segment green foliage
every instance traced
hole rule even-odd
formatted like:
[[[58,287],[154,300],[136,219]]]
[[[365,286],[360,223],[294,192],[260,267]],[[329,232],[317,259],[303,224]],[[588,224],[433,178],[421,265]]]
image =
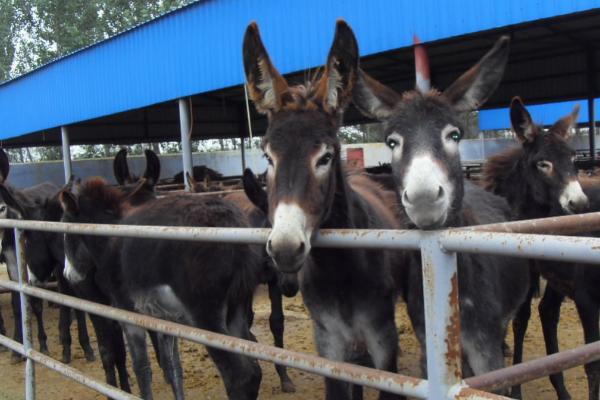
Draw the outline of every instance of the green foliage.
[[[110,37],[174,9],[192,2],[191,0],[0,0],[0,81],[20,75],[65,55]]]

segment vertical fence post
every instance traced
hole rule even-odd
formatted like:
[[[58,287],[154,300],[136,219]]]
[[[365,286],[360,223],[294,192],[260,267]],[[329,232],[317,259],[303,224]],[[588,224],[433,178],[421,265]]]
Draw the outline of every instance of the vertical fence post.
[[[70,147],[70,143],[67,126],[61,126],[62,151],[63,155],[63,163],[64,167],[65,183],[68,182],[72,174],[71,156]]]
[[[192,184],[187,180],[187,175],[193,176],[193,168],[191,148],[191,132],[192,134],[191,125],[192,124],[191,115],[192,110],[190,106],[192,100],[188,98],[183,98],[178,100],[180,121],[180,130],[182,147],[183,171],[185,187],[188,192],[192,192]]]
[[[31,317],[29,299],[23,292],[20,292],[20,300],[22,319],[23,344],[26,354],[32,347]],[[14,228],[15,243],[15,247],[18,269],[18,281],[20,286],[24,285],[27,281],[27,270],[24,251],[24,238],[22,229]],[[25,400],[35,400],[35,369],[33,360],[27,356],[25,370]]]
[[[458,298],[457,258],[455,252],[449,253],[444,251],[438,240],[438,234],[432,233],[424,237],[421,243],[423,286],[426,332],[427,379],[429,380],[429,399],[447,399],[450,388],[461,380],[460,318]]]

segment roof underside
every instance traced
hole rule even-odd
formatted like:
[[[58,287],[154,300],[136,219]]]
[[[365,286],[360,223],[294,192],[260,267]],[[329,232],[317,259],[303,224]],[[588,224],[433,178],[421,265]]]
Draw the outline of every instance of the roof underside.
[[[600,8],[590,8],[594,1],[554,2],[525,2],[529,4],[560,4],[554,7],[576,6],[583,11],[551,17],[562,10],[527,11],[527,7],[517,10],[509,6],[514,2],[471,1],[444,14],[435,1],[424,1],[424,9],[416,10],[423,15],[433,11],[460,26],[455,31],[441,23],[432,27],[415,23],[401,30],[387,27],[399,14],[398,9],[388,13],[384,6],[399,4],[382,0],[369,2],[380,11],[328,7],[321,13],[328,17],[327,29],[297,26],[303,33],[289,32],[289,21],[277,20],[275,13],[259,19],[265,43],[281,72],[300,71],[287,76],[291,82],[302,81],[307,75],[307,66],[315,67],[324,61],[332,36],[334,16],[344,15],[356,31],[362,54],[371,54],[361,59],[361,66],[374,77],[399,91],[410,89],[414,86],[414,64],[409,29],[413,29],[426,42],[434,85],[443,89],[481,57],[502,33],[510,35],[512,40],[509,64],[503,82],[485,108],[506,107],[513,95],[519,95],[529,104],[600,97]],[[68,125],[71,144],[98,143],[124,143],[179,140],[179,110],[176,98],[192,95],[194,129],[194,139],[248,136],[240,47],[243,30],[255,10],[270,9],[264,0],[252,7],[246,2],[237,15],[227,19],[229,29],[220,30],[222,45],[213,43],[197,52],[194,59],[202,64],[202,68],[173,67],[190,60],[173,52],[167,60],[164,53],[155,61],[170,66],[146,64],[151,71],[140,71],[138,75],[149,75],[148,80],[131,75],[131,82],[105,65],[111,62],[119,64],[110,41],[75,54],[23,77],[0,86],[0,136],[4,147],[60,144],[60,125]],[[168,15],[155,22],[165,24],[171,19],[175,27],[198,22],[185,15],[203,12],[219,23],[218,7],[232,3],[224,0],[204,2]],[[134,53],[145,46],[160,48],[162,39],[157,30],[151,43],[133,41],[127,51]],[[264,132],[266,121],[251,108],[253,134],[259,135]],[[186,43],[180,51],[192,52],[197,40],[204,46],[206,41],[187,36],[178,38]],[[347,124],[363,122],[364,118],[352,107],[344,118]],[[473,7],[472,14],[452,21],[452,14]],[[224,61],[236,63],[233,72],[218,71]],[[130,36],[153,27],[151,22],[125,34]],[[160,73],[161,68],[168,70],[169,82],[163,82]],[[402,39],[390,41],[387,36],[400,34]],[[202,73],[210,70],[212,75],[203,80]],[[70,63],[71,75],[62,63]],[[528,22],[506,25],[520,19]],[[84,118],[91,115],[108,115],[95,118]],[[41,89],[57,92],[51,95]],[[307,0],[302,4],[319,2]],[[501,15],[510,11],[512,16]],[[104,66],[93,64],[102,61]]]

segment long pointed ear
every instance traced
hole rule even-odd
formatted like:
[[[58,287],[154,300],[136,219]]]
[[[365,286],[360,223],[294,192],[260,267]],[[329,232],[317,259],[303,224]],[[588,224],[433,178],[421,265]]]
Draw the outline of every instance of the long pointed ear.
[[[261,113],[269,115],[280,110],[284,104],[284,97],[288,92],[288,86],[287,82],[276,69],[272,63],[260,37],[258,26],[254,21],[247,28],[245,33],[243,45],[243,56],[244,66],[248,87],[249,95],[255,104],[256,109]]]
[[[573,109],[571,113],[558,120],[550,129],[553,132],[561,136],[565,139],[567,139],[573,135],[573,129],[577,122],[579,115],[580,108],[579,104],[576,104]]]
[[[315,99],[321,103],[325,111],[332,114],[338,112],[343,111],[352,99],[352,92],[356,82],[358,70],[359,55],[358,46],[354,33],[348,24],[342,20],[337,20],[335,34],[325,67],[316,89]]]
[[[4,150],[0,147],[0,183],[4,183],[7,180],[10,168],[10,165],[8,157]]]
[[[353,100],[355,105],[364,115],[374,119],[383,120],[389,118],[396,104],[401,100],[401,96],[396,92],[371,77],[361,69],[359,69],[358,79],[355,87]]]
[[[145,150],[146,164],[146,168],[143,177],[147,180],[147,184],[151,186],[156,185],[160,177],[160,167],[161,169],[160,161],[157,155],[151,150],[147,149]]]
[[[244,191],[249,200],[259,209],[266,215],[268,215],[268,196],[266,192],[254,174],[252,170],[248,168],[244,170],[243,179],[242,177]]]
[[[520,143],[533,142],[538,132],[537,127],[532,120],[531,116],[525,107],[520,97],[514,97],[511,102],[510,109],[510,116],[512,128],[515,133],[517,138]]]
[[[123,185],[132,181],[127,162],[127,148],[122,148],[116,155],[113,162],[113,169],[115,178],[119,185]]]
[[[67,190],[62,190],[59,194],[59,200],[62,209],[64,213],[73,214],[71,215],[77,214],[79,210],[78,201],[75,195],[71,191]]]
[[[23,218],[27,217],[25,211],[21,205],[16,201],[12,194],[4,184],[0,184],[0,197],[8,207],[16,211],[20,214],[19,218]]]
[[[493,93],[499,84],[503,76],[509,53],[509,44],[510,40],[508,36],[502,36],[495,44],[493,48],[475,65],[455,81],[443,94],[454,106],[459,112],[472,111],[478,109]]]

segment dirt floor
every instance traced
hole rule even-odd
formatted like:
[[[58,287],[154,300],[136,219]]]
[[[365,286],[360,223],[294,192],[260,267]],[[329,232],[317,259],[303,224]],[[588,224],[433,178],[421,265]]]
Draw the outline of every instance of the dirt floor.
[[[181,349],[187,398],[225,399],[225,392],[220,379],[203,346],[182,342]],[[323,381],[320,377],[296,370],[290,370],[290,375],[296,386],[296,393],[288,394],[281,392],[277,375],[271,364],[261,362],[263,377],[260,394],[261,399],[293,400],[323,398]],[[311,323],[300,296],[293,299],[285,299],[285,343],[287,349],[315,354]],[[73,400],[100,399],[104,397],[60,375],[41,366],[36,366],[37,398],[43,400]],[[399,305],[396,315],[402,353],[398,360],[401,372],[409,375],[418,376],[419,349],[403,305]],[[24,398],[24,363],[12,364],[9,351],[0,352],[0,400],[15,400]],[[559,337],[562,350],[582,345],[582,332],[573,303],[567,300],[562,309]],[[253,330],[260,342],[272,343],[268,323],[270,306],[266,290],[262,288],[257,292],[255,306],[256,315]],[[526,337],[525,348],[525,359],[539,358],[545,353],[542,334],[537,313],[534,308],[532,321]],[[45,319],[51,355],[59,360],[61,353],[58,337],[58,309],[45,306]],[[583,399],[586,395],[586,383],[583,368],[579,367],[566,372],[566,384],[574,399]],[[544,378],[524,385],[524,399],[556,399],[548,379]],[[86,362],[79,346],[75,344],[73,348],[74,359],[71,366],[101,380],[104,376],[99,359],[94,362]],[[154,386],[155,399],[172,399],[170,388],[164,381],[157,364],[153,358]],[[0,304],[7,327],[12,335],[12,320],[10,308],[10,294],[0,294]],[[376,399],[376,392],[368,389],[366,399]],[[130,366],[134,391],[137,392],[137,386]],[[96,337],[91,337],[92,345],[96,349]],[[76,343],[76,331],[73,325],[72,334]],[[93,336],[91,324],[88,329]]]

